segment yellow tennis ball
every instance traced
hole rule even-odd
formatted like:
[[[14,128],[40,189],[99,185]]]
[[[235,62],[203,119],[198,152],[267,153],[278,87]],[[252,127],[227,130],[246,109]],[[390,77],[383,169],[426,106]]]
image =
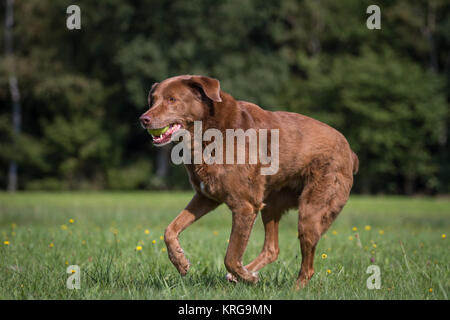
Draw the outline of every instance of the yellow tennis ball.
[[[153,136],[159,136],[164,133],[169,129],[169,126],[165,126],[167,127],[156,129],[149,129],[147,130],[149,134],[151,134]]]

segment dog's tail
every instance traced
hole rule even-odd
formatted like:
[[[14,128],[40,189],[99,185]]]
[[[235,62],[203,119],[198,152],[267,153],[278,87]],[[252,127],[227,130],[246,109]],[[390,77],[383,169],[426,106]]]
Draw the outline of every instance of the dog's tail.
[[[357,173],[359,169],[359,160],[356,154],[352,151],[351,150],[352,154],[353,168],[353,173],[354,175],[357,174]]]

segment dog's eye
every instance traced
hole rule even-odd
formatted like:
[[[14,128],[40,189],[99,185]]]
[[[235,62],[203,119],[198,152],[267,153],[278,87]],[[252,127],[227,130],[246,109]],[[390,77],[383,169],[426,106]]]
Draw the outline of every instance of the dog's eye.
[[[169,103],[173,103],[176,102],[176,99],[172,97],[169,97],[168,99]]]

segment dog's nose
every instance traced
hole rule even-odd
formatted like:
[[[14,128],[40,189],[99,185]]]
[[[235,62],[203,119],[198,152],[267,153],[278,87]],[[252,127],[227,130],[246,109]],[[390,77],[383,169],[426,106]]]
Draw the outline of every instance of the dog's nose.
[[[145,115],[142,115],[139,119],[143,127],[147,127],[150,123],[151,119],[150,116],[143,114]]]

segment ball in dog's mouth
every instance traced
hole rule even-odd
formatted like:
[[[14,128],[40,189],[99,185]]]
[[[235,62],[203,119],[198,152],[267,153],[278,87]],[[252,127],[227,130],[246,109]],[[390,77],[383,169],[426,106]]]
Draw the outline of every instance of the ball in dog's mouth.
[[[147,129],[148,133],[152,135],[153,139],[153,144],[157,146],[161,146],[167,144],[171,142],[171,138],[174,132],[175,132],[181,128],[181,125],[176,123],[165,127],[156,129]]]

